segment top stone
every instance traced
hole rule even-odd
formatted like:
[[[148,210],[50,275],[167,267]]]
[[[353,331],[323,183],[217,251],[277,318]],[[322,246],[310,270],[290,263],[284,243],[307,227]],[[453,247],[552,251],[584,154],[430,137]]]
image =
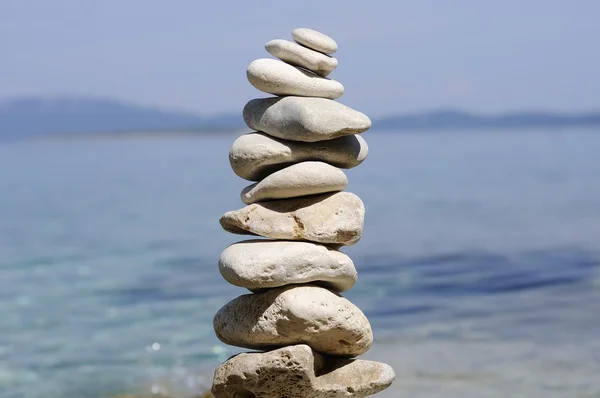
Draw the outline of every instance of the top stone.
[[[330,37],[324,34],[314,30],[305,28],[297,28],[292,33],[293,40],[304,46],[319,52],[327,54],[331,54],[337,52],[337,43]]]

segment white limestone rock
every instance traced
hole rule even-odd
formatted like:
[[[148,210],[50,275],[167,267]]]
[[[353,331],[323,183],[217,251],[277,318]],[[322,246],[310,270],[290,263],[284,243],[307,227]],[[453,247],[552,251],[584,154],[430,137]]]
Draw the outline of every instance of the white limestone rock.
[[[310,143],[282,140],[257,132],[240,136],[233,144],[229,154],[230,163],[235,174],[242,178],[252,181],[257,181],[262,179],[274,172],[295,163],[305,161],[322,161],[340,168],[353,168],[362,163],[368,154],[368,146],[365,140],[357,135],[346,136],[326,141]]]
[[[345,254],[322,245],[307,242],[293,241],[249,240],[236,243],[226,248],[222,253],[219,259],[219,270],[221,274],[230,284],[256,291],[293,284],[300,284],[313,282],[335,291],[342,292],[350,289],[355,283],[357,279],[357,272],[351,259]]]
[[[250,128],[257,130],[278,138],[295,141],[314,142],[332,139],[342,136],[362,133],[371,127],[371,120],[364,114],[333,100],[321,98],[288,96],[253,99],[246,104],[243,110],[243,116],[246,123]]]
[[[321,76],[328,76],[338,65],[337,59],[305,47],[290,41],[280,39],[276,39],[269,42],[265,45],[265,49],[272,55],[287,63],[307,69]]]
[[[308,161],[292,165],[271,174],[259,182],[246,187],[241,191],[241,200],[246,204],[250,204],[261,201],[290,198],[333,192],[341,191],[347,187],[348,180],[344,172],[337,168],[326,163],[315,161]]]
[[[309,71],[295,67],[279,60],[264,58],[253,61],[248,67],[247,74],[248,81],[256,88],[264,92],[276,95],[287,95],[313,97],[319,97],[333,99],[339,98],[344,93],[344,88],[342,84],[336,81],[319,76]]]
[[[336,52],[338,48],[337,43],[330,37],[320,32],[306,28],[298,28],[293,30],[292,35],[293,39],[298,43],[313,50],[326,54],[331,54]]]
[[[214,375],[212,391],[215,398],[232,398],[249,397],[264,398],[273,397],[302,398],[360,398],[375,394],[389,387],[395,379],[395,373],[389,365],[373,361],[339,358],[322,355],[311,350],[309,346],[303,344],[283,348],[263,353],[242,353],[232,357],[218,367]]]
[[[227,212],[219,220],[222,227],[230,233],[258,235],[269,238],[288,240],[303,240],[326,244],[345,245],[353,245],[360,240],[363,228],[365,209],[363,204],[359,197],[349,192],[340,192],[333,194],[328,194],[270,201],[255,203],[238,210]]]
[[[270,289],[264,292],[242,295],[231,301],[218,311],[214,319],[214,327],[217,337],[226,344],[253,349],[273,349],[296,344],[308,344],[313,350],[329,355],[351,357],[363,354],[371,347],[373,340],[371,327],[365,315],[351,302],[335,293],[321,287],[310,285],[294,285],[285,287]]]

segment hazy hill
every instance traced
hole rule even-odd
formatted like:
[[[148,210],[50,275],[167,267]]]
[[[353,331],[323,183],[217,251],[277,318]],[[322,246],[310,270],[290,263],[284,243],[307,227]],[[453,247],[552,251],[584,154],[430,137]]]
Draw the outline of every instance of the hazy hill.
[[[74,133],[83,134],[111,132],[127,132],[212,131],[224,129],[230,130],[244,126],[241,115],[228,115],[212,117],[205,117],[183,112],[164,110],[156,108],[133,105],[111,100],[84,98],[69,98],[49,99],[27,98],[0,102],[0,138],[7,139],[27,138],[42,134]]]
[[[57,134],[78,134],[148,132],[179,132],[183,131],[198,132],[232,131],[246,128],[242,119],[241,112],[228,115],[205,117],[194,114],[144,106],[139,106],[111,100],[87,98],[65,98],[51,99],[28,98],[0,102],[0,139],[4,140],[25,139],[40,135]],[[372,120],[374,129],[401,130],[488,129],[580,127],[585,126],[600,126],[600,112],[580,114],[530,113],[525,112],[493,116],[478,115],[452,110],[442,110],[417,114],[395,115]]]
[[[453,110],[442,110],[416,114],[391,116],[382,118],[376,121],[377,127],[387,129],[404,129],[408,130],[425,129],[467,129],[474,128],[487,129],[500,128],[504,129],[515,128],[542,128],[575,127],[600,126],[600,112],[594,112],[574,114],[562,114],[547,112],[522,112],[499,115],[479,115]]]

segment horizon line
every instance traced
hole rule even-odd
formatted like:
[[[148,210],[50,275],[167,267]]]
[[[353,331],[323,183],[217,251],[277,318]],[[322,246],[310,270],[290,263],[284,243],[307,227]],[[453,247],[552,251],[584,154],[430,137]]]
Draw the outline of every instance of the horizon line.
[[[242,112],[233,110],[210,113],[201,113],[186,108],[134,101],[114,97],[91,94],[30,94],[23,95],[0,97],[0,107],[14,102],[29,101],[88,101],[106,102],[120,105],[159,111],[165,111],[199,117],[212,117],[233,116]],[[471,116],[500,117],[525,114],[532,115],[588,116],[592,114],[600,114],[600,107],[594,108],[575,110],[558,110],[539,108],[523,108],[516,110],[508,110],[492,112],[488,111],[476,111],[459,107],[443,106],[405,112],[388,112],[372,118],[378,120],[393,117],[411,115],[422,115],[446,113],[458,113]],[[264,93],[267,97],[269,93]]]

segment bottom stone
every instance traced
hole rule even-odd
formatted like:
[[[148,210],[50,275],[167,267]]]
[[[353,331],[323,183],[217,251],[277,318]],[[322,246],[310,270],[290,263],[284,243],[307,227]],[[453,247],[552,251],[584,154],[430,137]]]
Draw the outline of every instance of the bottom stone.
[[[325,356],[311,350],[310,346],[302,344],[283,348],[263,353],[242,353],[231,358],[217,368],[214,377],[212,391],[216,398],[318,398],[365,397],[384,390],[392,383],[395,377],[394,371],[389,365],[372,361],[345,359]]]

